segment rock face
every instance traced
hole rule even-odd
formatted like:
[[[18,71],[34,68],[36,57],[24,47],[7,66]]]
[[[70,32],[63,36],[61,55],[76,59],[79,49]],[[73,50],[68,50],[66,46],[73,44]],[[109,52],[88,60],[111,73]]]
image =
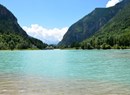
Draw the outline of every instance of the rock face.
[[[0,5],[0,49],[22,49],[35,48],[42,49],[46,47],[46,44],[45,44],[41,41],[37,39],[31,37],[27,35],[27,33],[21,28],[17,22],[17,18],[6,8],[2,5]]]
[[[84,41],[84,40],[89,38],[94,35],[100,30],[114,18],[128,3],[129,2],[130,2],[129,0],[123,0],[123,1],[117,4],[113,7],[107,8],[97,8],[89,14],[84,17],[80,20],[71,26],[67,32],[64,36],[62,40],[58,45],[61,46],[69,46],[73,44],[74,43],[78,43]]]

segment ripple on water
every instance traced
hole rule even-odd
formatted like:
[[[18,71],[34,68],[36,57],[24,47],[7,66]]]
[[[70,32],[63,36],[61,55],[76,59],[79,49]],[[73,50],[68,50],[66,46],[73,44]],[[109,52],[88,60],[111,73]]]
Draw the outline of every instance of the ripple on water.
[[[33,76],[24,77],[18,78],[16,75],[15,77],[10,75],[9,76],[9,77],[0,78],[0,95],[130,95],[130,86],[125,84],[113,82],[107,81],[98,81],[92,80],[74,79],[64,79],[50,78],[46,78],[38,76],[37,77],[37,78]]]

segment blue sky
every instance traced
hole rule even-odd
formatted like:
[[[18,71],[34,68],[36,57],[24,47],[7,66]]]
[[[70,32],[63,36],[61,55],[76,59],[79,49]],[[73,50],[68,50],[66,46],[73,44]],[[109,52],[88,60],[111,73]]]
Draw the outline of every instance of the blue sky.
[[[106,7],[106,5],[109,1],[111,3],[120,1],[118,0],[0,0],[0,4],[1,4],[8,8],[17,18],[18,19],[18,23],[27,31],[27,33],[48,43],[57,43],[62,39],[63,35],[71,25],[89,13],[97,7]],[[48,42],[44,40],[48,40],[43,36],[48,35],[48,31],[50,31],[50,36],[56,36],[57,35],[61,32],[63,33],[60,38],[56,38],[56,39],[56,41],[54,41],[55,38],[53,37]],[[31,28],[36,29],[38,28],[40,32],[47,32],[46,34],[42,36],[40,34],[42,33],[36,34],[39,31],[34,30],[30,30],[33,29]],[[55,32],[58,31],[59,31],[57,34],[55,33],[52,33],[53,31],[55,28]],[[42,37],[38,37],[39,34]],[[51,42],[51,40],[52,40],[55,42]],[[54,34],[52,35],[51,35],[51,33]],[[47,31],[42,31],[45,30]],[[40,30],[39,28],[40,26]],[[62,31],[60,31],[61,29]]]
[[[13,12],[18,19],[20,25],[25,26],[31,25],[31,24],[35,23],[39,24],[48,28],[53,28],[57,27],[61,28],[67,26],[69,26],[87,14],[93,10],[94,8],[99,7],[105,7],[108,0],[0,0],[0,3],[7,7],[7,8]]]

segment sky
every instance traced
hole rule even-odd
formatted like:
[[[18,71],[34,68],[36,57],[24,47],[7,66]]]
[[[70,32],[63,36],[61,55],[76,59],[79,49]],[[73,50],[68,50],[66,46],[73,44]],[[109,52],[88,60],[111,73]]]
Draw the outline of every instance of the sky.
[[[89,13],[93,10],[98,7],[109,7],[113,6],[121,0],[0,0],[0,4],[4,5],[6,7],[15,15],[18,20],[18,22],[22,28],[26,31],[28,35],[32,36],[41,40],[46,43],[51,44],[56,44],[60,41],[62,40],[63,36],[67,31],[70,26]]]

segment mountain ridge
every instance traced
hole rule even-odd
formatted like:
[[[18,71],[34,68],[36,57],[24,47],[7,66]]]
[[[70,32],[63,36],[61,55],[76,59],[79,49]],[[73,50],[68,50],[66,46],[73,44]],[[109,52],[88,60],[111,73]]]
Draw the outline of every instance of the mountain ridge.
[[[82,45],[82,47],[87,48],[88,46],[88,42],[89,44],[89,48],[91,45],[91,48],[102,48],[106,49],[115,48],[121,49],[130,48],[130,2],[127,2],[126,6],[110,21],[104,26],[94,35],[88,39],[87,39],[81,43]],[[124,0],[126,1],[128,0]]]
[[[87,39],[94,35],[100,30],[101,30],[102,27],[112,20],[112,18],[113,18],[126,6],[129,2],[129,0],[123,0],[123,1],[119,3],[112,7],[108,8],[95,8],[95,10],[90,13],[89,14],[85,16],[81,19],[75,23],[69,28],[67,32],[64,36],[61,42],[60,41],[58,45],[62,47],[69,47],[73,44],[75,43],[79,43],[85,40],[86,39]]]
[[[11,11],[10,11],[4,6],[0,4],[0,49],[26,49],[32,48],[33,49],[43,49],[48,45],[46,44],[41,41],[37,39],[27,35],[27,34],[20,26],[17,21],[17,18],[13,15]]]

